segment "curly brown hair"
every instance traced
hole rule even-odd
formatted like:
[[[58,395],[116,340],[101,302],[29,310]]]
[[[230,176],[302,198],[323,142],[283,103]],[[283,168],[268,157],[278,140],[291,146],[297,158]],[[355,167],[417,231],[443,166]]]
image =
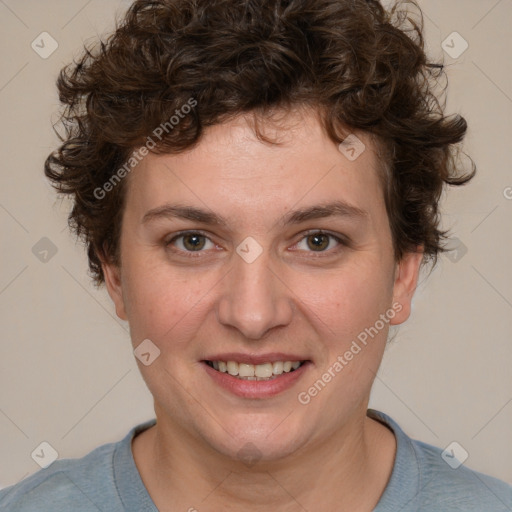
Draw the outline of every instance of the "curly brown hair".
[[[63,103],[61,146],[45,160],[45,173],[59,193],[72,195],[73,207],[67,222],[88,247],[89,270],[97,286],[104,282],[101,260],[120,265],[119,243],[126,185],[126,179],[105,188],[119,169],[161,124],[194,98],[195,107],[157,141],[154,153],[179,153],[198,143],[205,128],[249,112],[263,118],[271,112],[309,105],[319,112],[327,134],[336,144],[343,141],[343,127],[371,133],[385,150],[383,189],[397,261],[406,252],[423,247],[425,258],[435,261],[447,232],[439,230],[439,202],[444,185],[462,185],[471,179],[476,169],[464,174],[458,173],[458,144],[466,134],[466,121],[460,116],[446,116],[437,90],[444,73],[443,65],[430,62],[425,55],[420,8],[413,2],[398,3],[388,12],[375,0],[135,0],[110,37],[85,49],[82,57],[62,70],[56,83]]]

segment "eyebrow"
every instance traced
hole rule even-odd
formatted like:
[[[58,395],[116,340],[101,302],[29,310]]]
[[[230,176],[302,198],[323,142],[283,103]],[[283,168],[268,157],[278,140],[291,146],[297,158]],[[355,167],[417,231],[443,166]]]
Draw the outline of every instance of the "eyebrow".
[[[343,201],[335,201],[329,203],[311,206],[291,211],[279,219],[279,224],[283,226],[302,223],[306,221],[330,217],[339,217],[357,220],[363,220],[369,217],[368,212],[355,206],[349,204]],[[228,223],[227,219],[213,212],[192,206],[188,206],[168,204],[164,204],[145,213],[142,219],[142,225],[158,219],[175,218],[194,221],[209,225],[226,227]]]

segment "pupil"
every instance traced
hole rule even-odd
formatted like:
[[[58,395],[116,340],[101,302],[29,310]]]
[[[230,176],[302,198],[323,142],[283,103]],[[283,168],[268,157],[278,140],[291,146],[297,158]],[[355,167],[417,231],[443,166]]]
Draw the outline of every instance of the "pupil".
[[[186,248],[194,251],[203,248],[204,244],[204,240],[202,236],[200,235],[188,235],[184,237],[184,244]]]
[[[317,249],[325,249],[328,245],[328,238],[326,235],[322,234],[317,234],[313,235],[310,235],[309,240],[310,241],[311,241],[313,245],[310,244],[310,248]]]

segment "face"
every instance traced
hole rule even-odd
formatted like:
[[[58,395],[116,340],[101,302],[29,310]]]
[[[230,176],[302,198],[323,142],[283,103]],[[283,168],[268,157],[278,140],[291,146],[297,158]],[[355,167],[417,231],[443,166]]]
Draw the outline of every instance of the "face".
[[[401,323],[408,317],[421,254],[407,254],[399,264],[395,260],[374,145],[366,134],[356,133],[367,148],[351,162],[324,133],[313,111],[290,114],[278,126],[268,121],[264,133],[281,144],[273,145],[259,141],[244,117],[208,129],[197,147],[179,155],[148,155],[129,176],[121,236],[121,268],[104,264],[107,287],[120,317],[129,321],[133,347],[148,339],[161,353],[150,365],[138,364],[153,397],[159,425],[176,432],[186,432],[193,439],[228,457],[237,457],[247,442],[256,446],[262,459],[273,460],[306,450],[361,422],[365,415],[370,389],[382,357],[389,325]],[[261,380],[239,378],[254,371]]]

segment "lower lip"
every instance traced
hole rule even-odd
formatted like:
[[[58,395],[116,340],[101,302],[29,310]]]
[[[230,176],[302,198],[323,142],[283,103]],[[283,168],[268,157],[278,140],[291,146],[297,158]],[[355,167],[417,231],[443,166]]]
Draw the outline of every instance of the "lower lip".
[[[218,385],[236,395],[244,398],[257,399],[261,399],[273,397],[290,388],[301,378],[310,365],[309,360],[292,372],[286,372],[270,380],[261,381],[251,380],[243,380],[226,373],[215,370],[205,362],[202,363],[206,371]]]

